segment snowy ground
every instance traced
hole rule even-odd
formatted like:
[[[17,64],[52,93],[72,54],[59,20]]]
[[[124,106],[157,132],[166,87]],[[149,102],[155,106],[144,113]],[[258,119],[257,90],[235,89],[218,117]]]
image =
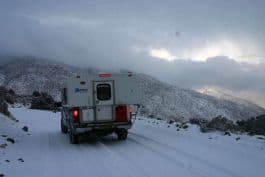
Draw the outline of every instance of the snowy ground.
[[[43,111],[39,111],[22,108],[14,108],[10,111],[20,121],[16,123],[0,115],[0,144],[7,143],[7,148],[0,148],[0,174],[2,173],[8,177],[34,177],[71,177],[75,176],[82,177],[161,177],[159,176],[170,177],[176,176],[183,177],[198,177],[202,176],[215,177],[264,177],[265,171],[265,140],[255,138],[244,135],[237,135],[225,136],[220,133],[201,134],[196,126],[189,126],[187,130],[182,129],[178,132],[175,125],[169,125],[162,121],[146,119],[142,118],[136,121],[126,141],[117,141],[115,135],[112,135],[95,142],[84,142],[83,144],[75,145],[70,144],[68,136],[60,133],[60,114]],[[7,135],[17,141],[13,144],[6,141],[6,138],[1,135]],[[29,132],[24,132],[21,128],[26,124],[29,128]],[[19,161],[18,158],[22,158],[24,162]],[[241,139],[236,140],[237,136]]]

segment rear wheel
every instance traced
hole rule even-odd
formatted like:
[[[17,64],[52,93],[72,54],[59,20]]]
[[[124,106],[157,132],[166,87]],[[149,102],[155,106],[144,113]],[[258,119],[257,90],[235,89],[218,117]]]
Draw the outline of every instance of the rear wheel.
[[[73,130],[73,129],[70,122],[69,122],[68,126],[69,124],[69,135],[70,143],[73,144],[78,144],[79,142],[79,135],[74,133]]]
[[[63,118],[61,118],[61,132],[65,134],[68,132],[68,127],[64,125],[63,120]]]
[[[116,133],[119,141],[120,140],[126,140],[127,139],[128,131],[125,129],[120,129],[122,130],[117,130]]]
[[[78,144],[79,142],[79,135],[77,134],[73,134],[70,130],[69,135],[71,145],[72,144]]]

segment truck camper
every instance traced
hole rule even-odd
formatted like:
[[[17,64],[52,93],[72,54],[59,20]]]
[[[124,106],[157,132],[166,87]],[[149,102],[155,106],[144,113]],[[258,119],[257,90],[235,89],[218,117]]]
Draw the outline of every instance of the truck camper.
[[[98,136],[104,136],[112,133],[116,133],[119,140],[125,140],[127,137],[128,131],[132,126],[132,118],[137,114],[137,105],[139,105],[141,97],[139,86],[139,79],[131,73],[121,74],[99,73],[101,74],[83,75],[85,76],[80,75],[72,78],[67,79],[61,91],[62,101],[61,124],[61,129],[62,133],[69,133],[70,142],[73,144],[79,143],[79,136],[82,134],[94,134]]]

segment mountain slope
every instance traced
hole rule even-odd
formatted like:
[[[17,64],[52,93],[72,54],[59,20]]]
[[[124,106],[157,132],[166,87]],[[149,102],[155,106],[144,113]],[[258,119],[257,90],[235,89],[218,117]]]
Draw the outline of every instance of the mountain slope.
[[[253,106],[253,103],[247,100],[234,96],[232,96],[232,93],[230,93],[228,94],[229,91],[227,91],[223,92],[221,89],[213,87],[204,87],[206,88],[202,88],[195,91],[198,91],[200,93],[211,96],[215,97],[219,99],[231,101],[237,103],[241,105],[249,106]]]
[[[150,117],[159,117],[163,119],[175,119],[186,120],[190,118],[204,118],[209,119],[219,115],[222,115],[232,120],[245,119],[256,116],[265,112],[263,108],[259,107],[254,104],[239,104],[232,100],[225,100],[206,95],[190,90],[183,89],[164,83],[144,74],[138,74],[141,79],[141,87],[143,94],[143,98],[142,103],[144,107],[140,110],[142,114]],[[32,59],[14,59],[10,61],[0,64],[0,80],[3,85],[13,89],[20,94],[31,94],[35,90],[47,92],[59,100],[60,96],[59,89],[60,89],[64,80],[70,76],[74,76],[78,74],[87,74],[96,72],[99,70],[93,69],[80,68],[49,61],[43,61]]]
[[[169,118],[175,119],[196,118],[204,118],[209,119],[214,117],[220,115],[224,116],[232,120],[244,119],[255,116],[255,114],[262,114],[264,111],[264,109],[252,103],[244,104],[240,104],[231,100],[219,99],[215,97],[199,93],[192,90],[182,89],[156,80],[148,76],[144,76],[146,77],[142,77],[144,82],[143,90],[145,96],[143,100],[143,104],[145,105],[145,110],[149,114],[159,117],[163,118],[165,115]]]

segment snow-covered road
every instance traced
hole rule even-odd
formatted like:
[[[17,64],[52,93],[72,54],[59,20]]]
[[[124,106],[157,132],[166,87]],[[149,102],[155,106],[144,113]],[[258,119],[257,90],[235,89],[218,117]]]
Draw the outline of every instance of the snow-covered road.
[[[200,133],[197,127],[191,125],[187,130],[181,129],[179,132],[174,124],[170,125],[162,121],[146,119],[142,118],[136,121],[128,136],[127,141],[120,141],[116,140],[116,136],[112,135],[93,142],[84,142],[78,145],[73,145],[69,143],[69,139],[67,135],[61,134],[60,129],[60,113],[55,113],[44,111],[39,111],[22,108],[15,108],[10,111],[19,120],[18,124],[13,122],[0,116],[0,140],[0,144],[4,143],[6,138],[1,135],[8,135],[16,140],[15,144],[8,143],[7,148],[0,148],[0,174],[2,173],[9,177],[32,177],[71,177],[75,176],[82,177],[161,177],[159,176],[170,177],[176,176],[185,177],[198,177],[202,176],[215,177],[264,177],[265,171],[265,140],[262,140],[244,135],[240,135],[224,136],[220,133],[212,133],[204,134]],[[25,125],[28,125],[30,135],[20,129]],[[25,162],[17,161],[21,157]],[[237,136],[241,139],[236,140]]]

